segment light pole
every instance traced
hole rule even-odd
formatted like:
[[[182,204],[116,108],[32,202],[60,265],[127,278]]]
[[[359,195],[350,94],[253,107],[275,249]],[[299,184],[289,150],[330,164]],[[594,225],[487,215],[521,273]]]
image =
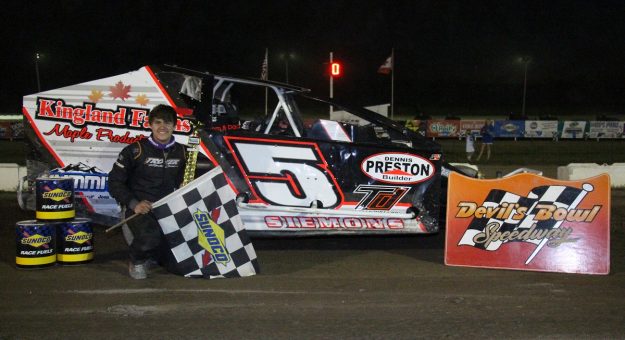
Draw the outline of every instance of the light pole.
[[[527,80],[527,76],[528,64],[530,63],[531,59],[530,57],[525,56],[520,58],[520,63],[521,61],[524,65],[524,80],[523,93],[522,112],[522,116],[525,117],[526,98]]]
[[[289,61],[290,59],[293,60],[295,59],[295,54],[292,52],[288,53],[282,53],[279,57],[285,61],[285,75],[286,83],[289,84],[288,67]]]
[[[39,61],[41,57],[41,55],[40,53],[36,53],[35,65],[36,71],[36,76],[37,82],[38,92],[41,92],[40,80],[39,69]]]
[[[333,77],[331,71],[329,73],[329,99],[332,100],[333,98]],[[333,113],[333,107],[331,103],[329,106],[329,118],[331,121]],[[333,52],[330,52],[329,57],[329,64],[331,68],[331,66],[333,62]]]

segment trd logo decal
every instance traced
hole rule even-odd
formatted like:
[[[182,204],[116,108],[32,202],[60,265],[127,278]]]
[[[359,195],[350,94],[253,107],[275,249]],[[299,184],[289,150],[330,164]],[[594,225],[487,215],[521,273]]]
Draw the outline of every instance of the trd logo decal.
[[[406,195],[410,189],[409,187],[383,186],[375,185],[359,185],[353,192],[365,195],[360,201],[356,207],[356,210],[384,210],[388,211]]]

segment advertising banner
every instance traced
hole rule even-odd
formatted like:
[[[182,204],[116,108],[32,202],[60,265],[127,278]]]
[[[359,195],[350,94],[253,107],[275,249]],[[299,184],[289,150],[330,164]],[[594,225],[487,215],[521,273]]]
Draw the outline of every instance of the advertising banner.
[[[440,137],[458,137],[460,130],[460,120],[429,120],[427,130],[426,136],[435,138]]]
[[[622,138],[624,129],[624,122],[620,121],[590,121],[589,124],[589,138]]]
[[[466,134],[468,130],[470,132],[468,133],[478,134],[479,132],[483,125],[484,127],[485,121],[483,120],[461,120],[460,123],[460,131]]]
[[[561,138],[572,139],[584,139],[584,133],[586,130],[587,121],[564,121],[562,128]]]
[[[525,122],[521,120],[505,120],[499,121],[495,121],[495,136],[505,138],[514,138],[523,137],[524,133],[525,126]]]
[[[555,138],[558,134],[558,120],[525,120],[525,137],[530,138]]]
[[[447,265],[521,270],[595,274],[608,274],[610,262],[609,252],[610,206],[610,179],[606,174],[578,181],[562,181],[527,173],[494,180],[479,180],[452,173],[449,178],[447,210],[447,225],[445,259]]]

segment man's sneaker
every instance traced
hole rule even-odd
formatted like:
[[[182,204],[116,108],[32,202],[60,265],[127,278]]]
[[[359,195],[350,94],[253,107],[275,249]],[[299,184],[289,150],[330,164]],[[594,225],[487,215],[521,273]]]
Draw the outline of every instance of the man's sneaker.
[[[134,279],[146,279],[148,275],[147,276],[147,271],[146,264],[133,264],[131,261],[129,264],[129,275]]]

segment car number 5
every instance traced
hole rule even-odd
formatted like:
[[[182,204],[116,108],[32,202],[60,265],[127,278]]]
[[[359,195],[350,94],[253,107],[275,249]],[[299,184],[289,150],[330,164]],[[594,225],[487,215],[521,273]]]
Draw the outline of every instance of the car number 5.
[[[325,165],[317,150],[313,145],[305,144],[271,144],[234,141],[234,147],[239,158],[244,172],[257,194],[268,203],[276,205],[304,207],[308,207],[315,201],[320,202],[323,207],[329,208],[337,206],[340,202],[338,189],[336,183],[329,172],[325,169]]]

